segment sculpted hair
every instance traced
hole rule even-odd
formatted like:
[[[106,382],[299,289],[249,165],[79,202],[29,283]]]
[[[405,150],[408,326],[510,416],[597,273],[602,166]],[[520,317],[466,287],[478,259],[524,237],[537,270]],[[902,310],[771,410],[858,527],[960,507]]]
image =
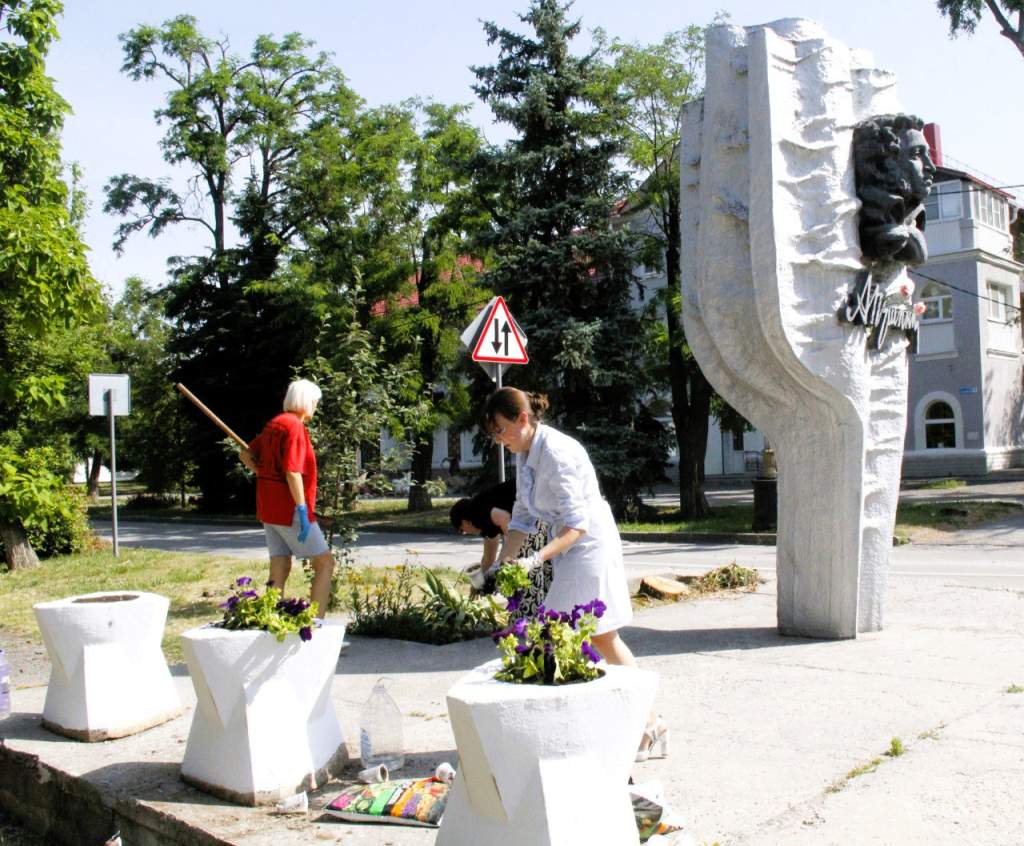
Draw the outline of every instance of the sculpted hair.
[[[914,197],[914,189],[908,178],[900,140],[906,132],[923,129],[924,123],[919,117],[907,114],[886,114],[873,117],[854,126],[853,145],[856,191],[861,204],[858,222],[860,244],[865,265],[899,262],[910,265],[921,264],[928,256],[923,233],[926,217],[923,210],[915,211],[924,198]]]
[[[487,400],[484,411],[484,425],[488,432],[494,427],[495,416],[499,414],[507,420],[514,420],[524,411],[528,413],[531,421],[536,422],[542,420],[549,407],[549,402],[546,395],[534,393],[528,393],[514,387],[503,387],[494,392]]]
[[[319,387],[309,380],[300,379],[291,383],[288,388],[283,403],[283,410],[289,412],[296,412],[303,413],[308,416],[312,416],[317,404],[321,398],[322,393]]]

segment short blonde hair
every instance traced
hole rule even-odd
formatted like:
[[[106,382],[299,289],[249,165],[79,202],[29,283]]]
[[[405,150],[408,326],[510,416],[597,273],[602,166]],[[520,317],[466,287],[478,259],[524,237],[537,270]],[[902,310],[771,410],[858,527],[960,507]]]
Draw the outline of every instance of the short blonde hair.
[[[311,418],[322,395],[320,388],[310,380],[300,379],[289,384],[283,403],[283,410],[289,412],[300,412]]]

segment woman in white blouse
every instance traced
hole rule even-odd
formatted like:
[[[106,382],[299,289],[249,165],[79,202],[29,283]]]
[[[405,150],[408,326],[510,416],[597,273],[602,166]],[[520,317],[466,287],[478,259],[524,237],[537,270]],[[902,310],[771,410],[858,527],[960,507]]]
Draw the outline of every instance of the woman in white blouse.
[[[546,608],[566,611],[597,598],[607,605],[591,643],[610,664],[636,666],[637,661],[617,631],[632,620],[632,611],[623,562],[621,543],[611,509],[600,493],[596,474],[584,447],[573,438],[540,422],[549,404],[546,397],[506,386],[493,393],[485,406],[485,418],[492,438],[516,455],[516,502],[498,562],[518,558],[524,541],[538,519],[549,523],[551,540],[533,556],[536,562],[553,561],[553,578],[545,600]],[[661,719],[652,714],[636,759],[647,760],[656,744],[664,757],[668,749],[668,729]]]

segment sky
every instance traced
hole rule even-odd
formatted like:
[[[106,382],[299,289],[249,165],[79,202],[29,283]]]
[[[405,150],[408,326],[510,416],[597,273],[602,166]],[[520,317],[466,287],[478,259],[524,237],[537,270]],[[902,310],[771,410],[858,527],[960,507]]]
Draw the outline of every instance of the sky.
[[[153,288],[164,283],[168,256],[202,253],[209,238],[197,225],[182,225],[155,238],[134,234],[119,258],[111,248],[118,220],[102,212],[104,183],[118,173],[183,180],[161,157],[159,143],[162,132],[152,115],[163,103],[166,90],[160,81],[134,82],[120,72],[122,57],[118,35],[140,24],[159,24],[181,13],[196,16],[205,35],[228,37],[234,52],[245,55],[257,35],[299,32],[331,54],[355,91],[373,106],[417,96],[448,103],[475,103],[471,118],[492,142],[508,137],[470,90],[475,79],[469,66],[493,64],[498,48],[487,43],[480,19],[517,29],[528,0],[275,0],[65,0],[66,11],[58,23],[61,39],[51,50],[47,70],[75,113],[66,120],[63,142],[65,160],[79,162],[91,204],[85,230],[93,274],[118,295],[127,276],[139,275]],[[658,42],[667,32],[709,22],[719,10],[727,12],[733,25],[755,25],[786,17],[812,18],[849,46],[871,50],[878,66],[894,72],[904,109],[940,125],[944,151],[999,186],[1024,183],[1024,161],[1018,152],[1024,132],[1024,111],[1015,106],[1024,77],[1024,59],[990,19],[983,20],[974,35],[951,39],[933,0],[695,0],[577,0],[570,13],[580,18],[585,32],[601,26],[611,37],[647,44]],[[589,35],[576,40],[581,51],[587,48]]]

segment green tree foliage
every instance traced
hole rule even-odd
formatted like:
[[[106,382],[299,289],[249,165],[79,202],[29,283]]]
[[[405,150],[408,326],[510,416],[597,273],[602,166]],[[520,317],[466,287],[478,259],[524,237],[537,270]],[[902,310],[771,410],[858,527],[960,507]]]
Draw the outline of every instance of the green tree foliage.
[[[664,330],[658,336],[659,359],[657,369],[663,384],[668,384],[679,459],[679,489],[682,514],[688,518],[702,517],[709,511],[703,485],[709,414],[713,409],[713,392],[686,343],[681,317],[681,262],[687,258],[680,255],[680,177],[678,155],[678,120],[683,103],[700,96],[705,29],[694,25],[685,30],[667,34],[658,44],[646,45],[610,40],[600,31],[596,40],[608,59],[599,83],[602,101],[614,116],[627,159],[638,178],[625,213],[642,239],[638,256],[644,265],[665,271],[666,285],[649,301],[664,320]]]
[[[372,326],[382,334],[396,354],[411,356],[411,372],[418,374],[410,387],[426,409],[415,420],[409,436],[413,444],[409,509],[414,511],[430,509],[434,431],[440,426],[449,425],[468,412],[468,398],[461,375],[455,368],[461,354],[459,335],[490,294],[480,282],[481,262],[470,260],[470,239],[488,220],[476,199],[466,164],[480,151],[482,140],[478,131],[463,119],[468,107],[412,102],[407,104],[412,131],[408,133],[401,193],[402,219],[396,222],[400,238],[394,260],[405,276],[394,291],[387,291]]]
[[[652,387],[642,363],[649,328],[631,304],[632,265],[636,247],[631,230],[614,222],[614,211],[628,193],[628,179],[614,164],[624,149],[613,131],[614,113],[594,91],[600,76],[596,54],[574,56],[569,48],[581,25],[566,18],[568,7],[553,0],[534,0],[521,18],[532,32],[525,35],[484,23],[489,42],[499,44],[497,63],[473,69],[478,81],[474,89],[501,122],[509,124],[517,135],[501,147],[487,149],[477,158],[479,188],[494,222],[482,242],[495,253],[495,263],[487,278],[504,297],[529,336],[530,365],[514,369],[510,378],[523,388],[548,392],[557,423],[585,441],[598,470],[606,496],[620,516],[638,504],[640,491],[660,476],[666,453],[666,433],[641,403]]]
[[[0,485],[0,529],[9,566],[27,566],[37,562],[23,530],[47,528],[55,512],[71,508],[62,479],[65,463],[32,447],[36,425],[66,405],[67,374],[47,359],[49,343],[55,334],[97,318],[100,311],[99,287],[90,274],[74,213],[74,199],[62,177],[60,135],[69,106],[56,92],[45,70],[46,54],[57,35],[56,18],[64,7],[56,0],[0,0],[0,26],[7,32],[0,46],[0,326],[0,445],[3,470]]]
[[[124,56],[123,71],[134,80],[158,79],[169,88],[165,104],[155,115],[166,129],[161,145],[166,162],[188,170],[196,196],[178,191],[167,181],[122,174],[108,181],[106,210],[124,216],[114,247],[138,231],[156,237],[169,226],[190,222],[206,229],[210,238],[206,255],[174,259],[165,308],[174,325],[168,348],[176,359],[175,374],[244,437],[252,437],[279,408],[288,381],[314,345],[310,330],[318,318],[303,307],[310,303],[270,284],[304,222],[295,216],[296,167],[320,127],[346,125],[359,103],[325,53],[312,53],[312,43],[294,33],[279,39],[259,36],[246,58],[231,53],[226,39],[215,40],[202,35],[193,17],[179,16],[159,26],[140,26],[121,36]],[[251,487],[220,444],[220,432],[192,412],[189,437],[206,508],[251,508]]]
[[[1024,0],[937,0],[937,6],[941,14],[949,20],[951,36],[963,32],[974,33],[986,7],[1000,29],[1000,34],[1007,38],[1024,57]]]
[[[118,465],[138,471],[137,479],[152,493],[183,492],[194,470],[189,445],[185,439],[188,403],[174,387],[174,359],[168,349],[172,329],[164,317],[166,293],[147,290],[142,279],[132,276],[126,280],[123,294],[111,308],[105,337],[111,372],[126,373],[131,377],[132,414],[117,421]],[[109,451],[104,444],[104,456]]]

